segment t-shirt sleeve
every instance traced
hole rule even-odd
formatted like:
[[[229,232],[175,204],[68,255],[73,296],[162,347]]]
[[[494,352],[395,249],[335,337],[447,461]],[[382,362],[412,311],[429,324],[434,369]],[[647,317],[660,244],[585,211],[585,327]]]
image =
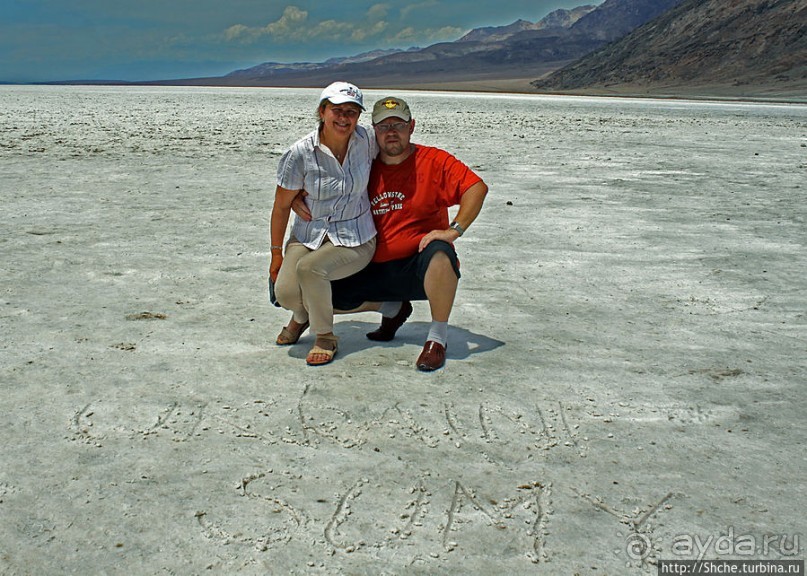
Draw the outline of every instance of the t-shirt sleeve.
[[[298,190],[304,188],[304,159],[302,150],[297,146],[293,146],[281,157],[277,171],[277,186],[291,190]]]
[[[462,196],[470,187],[482,180],[478,175],[462,162],[450,154],[446,153],[443,162],[443,180],[441,188],[444,200],[448,206],[453,206],[459,204]]]

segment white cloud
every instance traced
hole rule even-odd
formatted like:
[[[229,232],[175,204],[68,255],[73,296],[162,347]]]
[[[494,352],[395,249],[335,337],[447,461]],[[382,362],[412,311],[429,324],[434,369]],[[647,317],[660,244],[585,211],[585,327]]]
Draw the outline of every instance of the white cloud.
[[[239,38],[243,39],[245,37],[250,35],[250,29],[246,26],[239,24],[232,26],[224,31],[224,36],[227,41],[234,41],[239,39]]]
[[[426,28],[416,28],[409,26],[399,30],[392,36],[387,39],[388,43],[392,45],[397,44],[401,44],[414,43],[419,44],[431,42],[438,42],[458,39],[468,30],[456,27]]]
[[[374,37],[380,37],[389,26],[387,22],[383,21],[378,21],[368,27],[356,28],[351,35],[351,40],[358,42],[363,42]]]
[[[376,4],[371,7],[368,11],[368,18],[375,20],[381,20],[386,19],[389,11],[389,5],[385,4]]]
[[[264,36],[268,36],[277,41],[287,40],[307,31],[308,12],[294,6],[290,5],[285,8],[281,17],[263,27],[251,27],[241,24],[234,25],[224,30],[224,36],[227,41],[240,41],[246,43],[250,43]]]
[[[408,20],[413,13],[426,11],[433,8],[439,4],[434,0],[426,0],[428,1],[412,4],[408,4],[401,9],[401,15],[403,20]]]
[[[306,26],[308,18],[308,12],[291,5],[285,8],[282,17],[275,22],[268,24],[262,31],[271,36],[284,38],[295,33]]]
[[[373,42],[385,46],[413,42],[435,41],[456,38],[462,34],[462,29],[453,27],[431,28],[408,26],[401,22],[396,24],[388,20],[390,9],[388,4],[379,3],[370,7],[364,16],[351,21],[330,19],[319,21],[309,17],[309,12],[292,5],[286,6],[280,19],[261,27],[253,27],[242,24],[233,25],[224,31],[223,37],[228,42],[252,43],[261,40],[267,40],[275,43],[323,41],[360,44]],[[411,6],[401,9],[402,20],[414,10],[422,10],[433,5],[432,0]]]
[[[435,40],[457,39],[469,30],[451,26],[446,26],[435,29],[429,29],[427,38]]]

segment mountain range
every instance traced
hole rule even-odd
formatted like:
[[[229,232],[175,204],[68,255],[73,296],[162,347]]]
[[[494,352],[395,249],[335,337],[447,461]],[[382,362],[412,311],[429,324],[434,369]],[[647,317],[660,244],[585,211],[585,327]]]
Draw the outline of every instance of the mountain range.
[[[604,94],[759,97],[807,100],[807,0],[606,0],[597,6],[586,5],[570,10],[556,10],[537,22],[518,20],[507,26],[476,28],[455,41],[404,50],[379,50],[319,63],[265,63],[216,78],[185,79],[152,84],[321,87],[336,79],[346,79],[364,88],[401,88]]]
[[[580,19],[596,9],[592,4],[569,10],[557,10],[535,23],[519,20],[507,26],[478,28],[471,31],[456,41],[440,43],[423,48],[369,52],[348,58],[335,58],[322,63],[304,63],[286,64],[269,62],[231,73],[221,79],[225,82],[235,81],[239,84],[270,86],[317,86],[328,82],[335,78],[346,78],[363,87],[427,87],[448,82],[478,81],[483,78],[500,79],[515,76],[531,78],[544,74],[587,53],[603,42],[576,39],[572,42],[555,41]],[[528,54],[513,62],[512,51],[529,51],[529,44],[544,44],[553,51],[549,58]]]
[[[335,79],[347,79],[364,88],[463,88],[499,90],[529,89],[529,82],[575,61],[661,14],[683,0],[606,0],[598,6],[587,5],[569,10],[556,10],[535,23],[519,20],[507,26],[476,28],[455,41],[435,44],[424,48],[363,54],[349,59],[335,59],[320,63],[265,63],[220,77],[173,81],[172,84],[238,85],[247,86],[321,86]]]
[[[533,82],[533,86],[543,91],[619,93],[670,95],[704,94],[713,96],[774,97],[788,96],[803,100],[807,97],[807,0],[686,0],[633,32],[543,79]]]

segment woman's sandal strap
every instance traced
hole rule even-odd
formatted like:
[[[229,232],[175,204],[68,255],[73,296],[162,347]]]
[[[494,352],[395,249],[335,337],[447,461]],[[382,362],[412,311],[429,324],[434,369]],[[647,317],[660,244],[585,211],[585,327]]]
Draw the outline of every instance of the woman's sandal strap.
[[[291,331],[287,326],[282,329],[276,340],[277,345],[288,345],[295,344],[309,326],[309,322],[302,323],[296,333]]]

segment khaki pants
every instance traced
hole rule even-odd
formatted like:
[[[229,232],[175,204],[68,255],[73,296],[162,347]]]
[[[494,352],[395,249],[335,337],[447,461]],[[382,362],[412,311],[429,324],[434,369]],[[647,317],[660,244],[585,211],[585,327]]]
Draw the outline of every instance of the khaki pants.
[[[310,322],[311,333],[324,334],[333,332],[333,312],[331,286],[331,281],[347,277],[363,269],[371,260],[375,252],[376,238],[364,244],[354,247],[334,246],[328,239],[316,250],[312,250],[293,240],[287,246],[285,255],[275,286],[275,294],[282,307],[293,312],[294,320],[299,323]]]

